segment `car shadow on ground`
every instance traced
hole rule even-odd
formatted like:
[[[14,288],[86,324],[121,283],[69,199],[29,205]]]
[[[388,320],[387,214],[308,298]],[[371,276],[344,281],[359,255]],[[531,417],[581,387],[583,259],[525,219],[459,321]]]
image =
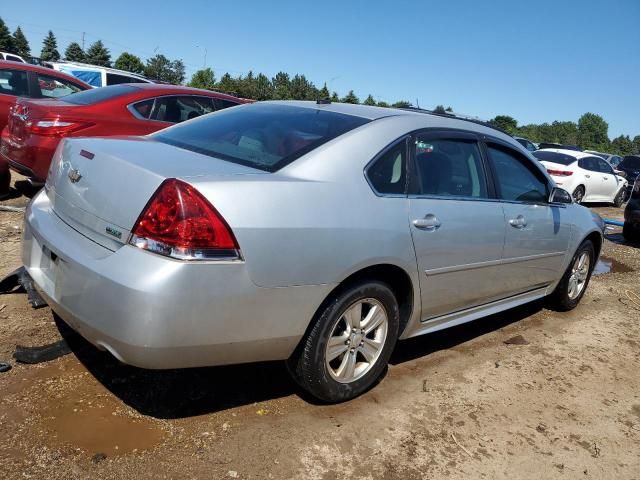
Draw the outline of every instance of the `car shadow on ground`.
[[[230,366],[171,370],[147,370],[122,364],[111,355],[92,346],[60,320],[56,319],[60,331],[78,359],[99,382],[125,403],[142,414],[165,419],[183,418],[205,414],[296,394],[309,403],[318,404],[316,400],[300,389],[290,378],[283,361]],[[538,302],[477,320],[466,324],[400,342],[392,356],[390,363],[396,365],[422,357],[437,351],[448,349],[521,320],[542,309],[542,304]]]

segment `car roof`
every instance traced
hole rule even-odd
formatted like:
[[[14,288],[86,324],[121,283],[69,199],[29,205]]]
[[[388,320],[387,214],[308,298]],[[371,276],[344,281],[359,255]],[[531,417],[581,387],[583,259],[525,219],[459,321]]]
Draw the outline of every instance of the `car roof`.
[[[595,157],[603,159],[596,154],[589,152],[579,151],[566,149],[548,148],[538,150],[538,152],[552,152],[566,155],[578,159],[578,160],[583,158],[590,157]]]
[[[277,101],[267,101],[262,103],[279,104],[332,112],[356,116],[370,120],[376,120],[389,117],[410,117],[415,119],[416,129],[425,128],[447,128],[460,129],[496,137],[522,148],[512,137],[502,131],[477,120],[458,117],[453,114],[438,114],[427,110],[369,106],[365,105],[334,102],[324,102],[295,100],[279,100]]]
[[[173,94],[188,94],[209,96],[224,99],[228,99],[237,102],[238,100],[249,101],[235,96],[215,91],[176,85],[151,83],[123,83],[117,85],[127,85],[147,94],[151,93],[156,94],[172,95]],[[130,93],[134,96],[137,92]],[[110,88],[108,86],[100,88]]]
[[[77,84],[83,85],[87,88],[92,88],[90,85],[76,77],[55,70],[51,68],[31,64],[12,61],[8,61],[0,60],[0,69],[8,69],[28,71],[36,72],[72,81]]]

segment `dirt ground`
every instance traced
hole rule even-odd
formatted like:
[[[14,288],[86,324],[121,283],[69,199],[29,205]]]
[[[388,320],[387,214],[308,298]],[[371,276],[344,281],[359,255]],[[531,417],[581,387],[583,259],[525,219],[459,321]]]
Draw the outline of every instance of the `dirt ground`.
[[[12,363],[13,369],[0,375],[0,479],[35,478],[59,479],[108,478],[371,479],[481,478],[494,479],[640,479],[640,311],[624,296],[627,289],[640,293],[640,248],[625,244],[619,231],[612,231],[604,245],[605,258],[578,309],[562,315],[535,304],[489,317],[459,327],[398,344],[385,379],[376,388],[354,401],[334,406],[318,405],[298,390],[280,363],[176,371],[150,372],[122,365],[55,323],[50,309],[31,310],[24,294],[0,295],[0,360]],[[20,265],[21,213],[0,212],[0,278]],[[41,345],[60,340],[62,331],[74,353],[46,363],[35,365],[16,364],[11,357],[16,345]],[[609,218],[622,218],[622,209],[596,207],[596,211]],[[0,205],[25,205],[28,199],[21,195]],[[519,334],[525,342],[504,343]]]

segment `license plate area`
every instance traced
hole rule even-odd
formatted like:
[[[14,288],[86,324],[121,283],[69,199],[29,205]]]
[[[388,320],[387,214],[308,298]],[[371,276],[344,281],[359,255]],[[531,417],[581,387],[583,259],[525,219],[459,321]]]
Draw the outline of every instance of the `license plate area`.
[[[58,267],[59,257],[53,252],[45,245],[43,245],[40,266],[40,270],[49,281],[53,284],[55,284],[55,280]]]

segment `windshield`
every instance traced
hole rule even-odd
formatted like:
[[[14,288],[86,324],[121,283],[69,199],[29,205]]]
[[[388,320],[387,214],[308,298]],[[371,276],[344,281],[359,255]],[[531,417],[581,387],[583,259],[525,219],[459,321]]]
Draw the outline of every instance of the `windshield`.
[[[539,150],[532,153],[535,157],[542,161],[546,161],[561,164],[567,166],[572,163],[576,162],[576,158],[565,154],[547,151],[541,151]]]
[[[295,106],[263,103],[230,108],[163,130],[151,136],[155,140],[191,151],[272,172],[277,170],[332,139],[337,137],[368,122],[365,118],[316,109]]]
[[[620,165],[621,167],[635,169],[640,169],[640,157],[636,156],[626,156]]]
[[[64,98],[64,102],[80,105],[91,105],[105,100],[109,100],[121,96],[140,90],[133,86],[124,84],[122,85],[118,85],[91,89],[69,95]]]

